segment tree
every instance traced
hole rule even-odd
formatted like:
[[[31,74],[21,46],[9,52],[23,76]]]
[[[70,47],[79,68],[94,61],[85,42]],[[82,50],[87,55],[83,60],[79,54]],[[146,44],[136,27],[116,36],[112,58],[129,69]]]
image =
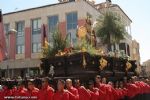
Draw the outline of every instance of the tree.
[[[43,54],[45,58],[48,58],[52,56],[56,56],[54,55],[57,54],[60,49],[60,51],[64,51],[64,50],[68,45],[68,33],[64,38],[61,33],[58,29],[56,30],[52,33],[53,35],[52,36],[52,40],[53,42],[51,47],[49,44],[48,48],[43,48]]]
[[[126,27],[122,24],[120,19],[118,18],[120,17],[115,16],[115,14],[111,12],[107,12],[103,15],[105,16],[100,16],[97,21],[96,32],[97,36],[101,38],[102,42],[108,46],[108,50],[111,51],[112,47],[111,49],[111,46],[119,43],[121,39],[122,40],[123,40],[126,33],[125,28]]]

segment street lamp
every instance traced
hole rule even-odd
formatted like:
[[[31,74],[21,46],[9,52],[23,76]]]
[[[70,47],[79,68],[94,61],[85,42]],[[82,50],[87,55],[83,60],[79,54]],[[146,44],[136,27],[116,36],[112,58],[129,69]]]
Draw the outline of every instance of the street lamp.
[[[14,29],[10,29],[8,33],[16,33],[18,32]]]

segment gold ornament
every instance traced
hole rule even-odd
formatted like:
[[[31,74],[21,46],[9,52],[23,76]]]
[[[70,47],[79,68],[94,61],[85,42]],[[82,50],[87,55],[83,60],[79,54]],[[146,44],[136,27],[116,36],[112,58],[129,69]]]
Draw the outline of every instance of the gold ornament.
[[[102,58],[99,60],[100,64],[99,68],[102,70],[106,67],[108,62],[106,62],[108,61],[103,58]]]
[[[86,36],[87,32],[86,27],[82,26],[78,28],[78,30],[77,34],[79,38],[84,38]]]
[[[132,66],[133,65],[129,62],[127,62],[126,65],[126,71],[128,71]]]
[[[81,51],[84,52],[86,52],[87,51],[85,47],[82,47]]]
[[[84,53],[83,54],[83,67],[85,68],[87,64],[86,61],[86,59]]]

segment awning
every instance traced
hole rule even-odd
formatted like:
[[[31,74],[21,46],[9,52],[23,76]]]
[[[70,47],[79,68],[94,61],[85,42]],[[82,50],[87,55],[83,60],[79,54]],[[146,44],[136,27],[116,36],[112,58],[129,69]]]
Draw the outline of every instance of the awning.
[[[1,62],[0,63],[0,69],[9,69],[7,68],[12,69],[28,68],[33,68],[38,67],[36,68],[40,67],[40,63],[41,63],[40,59],[24,59],[22,60],[8,60]]]

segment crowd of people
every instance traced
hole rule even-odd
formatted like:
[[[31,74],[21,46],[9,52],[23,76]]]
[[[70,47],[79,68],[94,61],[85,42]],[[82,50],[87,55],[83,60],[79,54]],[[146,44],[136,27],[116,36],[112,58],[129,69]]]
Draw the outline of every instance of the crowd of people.
[[[56,83],[57,84],[52,84],[50,81],[49,77],[46,77],[39,80],[38,81],[34,79],[29,79],[26,81],[19,81],[16,86],[15,84],[12,88],[7,88],[10,86],[3,84],[1,84],[0,87],[0,100],[150,100],[150,80],[148,79],[142,79],[142,80],[135,76],[132,77],[128,79],[125,77],[121,80],[113,82],[111,81],[108,82],[106,78],[100,78],[102,77],[98,75],[92,80],[88,80],[87,84],[85,85],[86,84],[83,85],[81,81],[78,79],[73,79],[75,80],[70,79],[62,80],[63,79],[58,79]],[[56,85],[56,89],[55,87]]]

